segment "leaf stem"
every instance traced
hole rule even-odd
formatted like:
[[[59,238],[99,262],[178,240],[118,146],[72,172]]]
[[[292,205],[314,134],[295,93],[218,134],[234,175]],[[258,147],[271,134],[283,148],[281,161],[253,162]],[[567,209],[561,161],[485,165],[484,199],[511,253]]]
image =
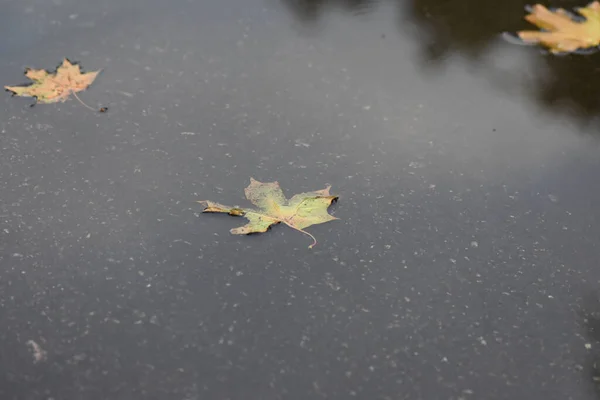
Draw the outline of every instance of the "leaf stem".
[[[300,232],[304,234],[310,236],[308,237],[312,238],[313,242],[312,244],[307,247],[311,249],[317,244],[317,241],[315,237],[313,235],[306,231],[302,229],[295,227],[291,225],[285,221],[281,221],[291,228]]]
[[[312,244],[307,247],[310,249],[311,249],[317,244],[317,240],[316,239],[313,235],[306,231],[300,229],[296,229],[299,231],[307,235],[314,240]]]
[[[72,91],[72,93],[77,100],[84,106],[87,108],[92,111],[96,112],[99,111],[91,107],[85,103],[80,99],[76,93],[77,92]]]
[[[297,227],[296,227],[289,223],[284,219],[280,219],[269,216],[264,214],[260,214],[262,217],[270,219],[277,222],[283,223],[289,227],[302,233],[309,236],[313,241],[313,243],[307,247],[312,249],[317,243],[316,239],[313,235],[306,231]]]

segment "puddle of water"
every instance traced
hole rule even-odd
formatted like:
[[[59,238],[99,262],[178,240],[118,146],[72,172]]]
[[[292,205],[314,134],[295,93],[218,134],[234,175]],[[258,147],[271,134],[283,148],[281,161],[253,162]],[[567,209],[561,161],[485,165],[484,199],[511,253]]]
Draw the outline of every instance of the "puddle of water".
[[[54,67],[65,56],[81,62],[86,70],[104,68],[104,74],[82,97],[89,104],[110,106],[107,115],[90,113],[75,102],[29,108],[29,100],[5,97],[0,111],[1,187],[2,191],[0,240],[3,340],[4,363],[0,392],[6,398],[43,395],[58,398],[136,398],[151,393],[162,398],[399,398],[593,398],[594,349],[598,345],[583,319],[596,310],[593,301],[580,302],[597,288],[598,189],[596,55],[558,58],[502,41],[500,33],[525,28],[523,2],[426,1],[399,2],[230,0],[212,3],[188,1],[9,1],[0,18],[0,82],[23,83],[23,67]],[[201,214],[195,200],[207,199],[244,206],[243,190],[251,176],[262,181],[279,180],[287,195],[331,185],[340,200],[332,212],[342,220],[308,228],[320,241],[312,251],[303,235],[282,227],[248,238],[228,234],[242,220]],[[37,343],[45,354],[34,366],[29,343]]]

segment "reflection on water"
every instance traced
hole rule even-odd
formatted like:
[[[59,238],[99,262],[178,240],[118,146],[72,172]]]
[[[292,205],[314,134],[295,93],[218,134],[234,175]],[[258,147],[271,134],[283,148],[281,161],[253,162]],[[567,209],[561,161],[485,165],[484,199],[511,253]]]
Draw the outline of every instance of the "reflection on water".
[[[600,58],[598,54],[587,56],[547,57],[540,59],[541,71],[545,65],[546,73],[540,74],[536,87],[537,99],[545,106],[556,112],[568,112],[586,121],[600,116],[600,82],[599,78],[600,68]]]
[[[317,20],[325,10],[335,8],[352,12],[358,14],[369,11],[380,0],[284,0],[284,2],[294,13],[294,14],[304,22],[311,22]]]
[[[501,33],[535,28],[524,21],[525,6],[535,2],[524,0],[493,1],[488,0],[289,0],[282,0],[297,18],[306,24],[316,20],[327,10],[344,9],[353,14],[368,12],[375,9],[379,4],[392,3],[398,11],[398,29],[401,33],[407,19],[416,24],[421,33],[415,36],[419,42],[421,58],[414,61],[429,66],[441,66],[452,54],[458,54],[476,64],[482,64],[485,57],[500,38]],[[549,56],[538,48],[532,47],[529,51],[540,56],[532,67],[533,71],[531,81],[526,83],[530,95],[544,108],[553,113],[560,113],[577,119],[579,123],[587,124],[600,116],[600,54],[589,55]],[[584,4],[579,1],[553,1],[544,3],[550,7],[561,7],[571,9]]]
[[[582,320],[582,325],[584,329],[584,335],[587,341],[595,344],[600,341],[600,299],[598,291],[592,291],[584,295],[579,313]],[[593,345],[591,346],[587,361],[583,366],[588,374],[588,381],[591,385],[597,397],[600,398],[600,355]]]

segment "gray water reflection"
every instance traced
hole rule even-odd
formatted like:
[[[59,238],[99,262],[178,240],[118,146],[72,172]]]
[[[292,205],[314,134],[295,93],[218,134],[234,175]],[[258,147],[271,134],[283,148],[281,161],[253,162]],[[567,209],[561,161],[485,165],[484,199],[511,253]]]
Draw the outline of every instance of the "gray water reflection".
[[[391,0],[387,1],[361,0],[350,1],[322,0],[282,0],[296,17],[304,23],[323,22],[323,17],[338,9],[344,9],[351,14],[363,14],[370,11],[375,13],[381,6],[397,14],[398,32],[404,36],[409,27],[414,25],[417,32],[413,37],[418,38],[420,50],[417,62],[425,69],[445,66],[452,55],[459,55],[481,68],[489,68],[489,56],[497,48],[501,33],[533,28],[523,20],[525,7],[533,2],[521,0],[512,0],[500,2],[489,0],[482,1],[476,0]],[[545,56],[541,50],[532,48],[527,50],[537,55],[531,66],[511,72],[516,76],[514,85],[524,87],[532,99],[549,112],[563,114],[584,125],[595,121],[594,128],[600,113],[600,80],[598,72],[600,68],[600,54],[582,56],[578,55],[562,57]],[[545,4],[549,6],[571,8],[582,5],[571,1],[553,1]],[[392,35],[391,41],[397,36]]]
[[[295,14],[298,17],[305,22],[313,22],[320,19],[322,14],[333,10],[347,10],[355,14],[359,14],[364,12],[368,12],[378,4],[381,0],[301,0],[299,1],[290,0],[282,2],[291,9]]]
[[[96,85],[81,95],[88,103],[111,106],[108,115],[90,113],[75,102],[30,108],[28,100],[6,96],[0,100],[0,193],[0,397],[10,399],[348,399],[566,399],[595,399],[588,343],[594,350],[600,343],[590,336],[578,310],[582,297],[597,286],[600,188],[597,177],[600,170],[596,140],[573,132],[594,131],[531,99],[532,87],[523,84],[522,77],[538,79],[541,56],[534,50],[494,42],[475,60],[462,51],[447,51],[439,68],[421,57],[428,42],[407,7],[389,1],[340,13],[333,5],[311,29],[302,29],[285,5],[272,0],[174,1],[26,1],[10,2],[0,15],[1,42],[0,82],[19,83],[23,66],[52,67],[64,56],[80,61],[87,70],[105,68]],[[309,228],[321,242],[311,251],[304,236],[283,227],[252,237],[229,236],[228,230],[241,222],[230,217],[199,215],[198,198],[244,205],[243,190],[251,176],[264,181],[279,180],[287,195],[331,185],[341,199],[332,212],[342,220]],[[28,341],[33,340],[47,352],[46,361],[34,363]]]

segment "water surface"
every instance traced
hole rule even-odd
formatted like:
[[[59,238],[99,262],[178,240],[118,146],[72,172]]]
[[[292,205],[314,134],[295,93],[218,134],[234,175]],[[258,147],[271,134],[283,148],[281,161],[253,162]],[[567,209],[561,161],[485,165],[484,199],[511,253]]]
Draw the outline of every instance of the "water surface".
[[[526,28],[522,1],[302,1],[298,0],[144,1],[7,0],[0,18],[0,80],[5,84],[24,83],[24,67],[54,68],[64,56],[104,73],[81,98],[95,106],[109,106],[109,114],[93,114],[74,101],[30,108],[31,100],[4,96],[0,110],[1,186],[0,233],[0,392],[2,399],[428,399],[597,399],[595,364],[598,358],[598,216],[600,161],[597,136],[599,108],[598,55],[551,57],[536,49],[503,43],[500,33]],[[279,180],[287,195],[331,185],[341,199],[331,210],[341,221],[310,227],[320,244],[310,251],[308,238],[281,225],[262,235],[238,237],[227,232],[244,221],[223,215],[200,215],[199,199],[244,205],[243,190],[251,176],[262,181]],[[35,363],[30,340],[40,345],[46,357]]]

